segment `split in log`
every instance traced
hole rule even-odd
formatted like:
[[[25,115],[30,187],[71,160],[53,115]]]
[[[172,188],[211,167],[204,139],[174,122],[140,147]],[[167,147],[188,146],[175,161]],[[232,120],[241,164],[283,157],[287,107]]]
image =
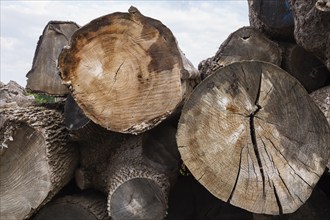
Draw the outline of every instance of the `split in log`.
[[[288,0],[273,1],[267,0],[248,0],[250,25],[264,33],[272,39],[275,40],[290,41],[294,41],[294,22],[289,2]]]
[[[5,84],[1,83],[0,88],[0,106],[1,108],[13,106],[28,106],[34,104],[34,100],[33,96],[27,96],[27,95],[23,87],[22,87],[14,81],[10,81],[9,83],[5,85]]]
[[[317,58],[312,54],[304,49],[300,46],[296,44],[280,43],[283,53],[282,63],[281,67],[286,71],[296,78],[305,88],[309,93],[314,91],[329,84],[330,84],[330,73],[326,66]]]
[[[78,153],[75,147],[67,143],[67,133],[65,127],[62,125],[63,119],[61,112],[55,109],[49,109],[39,106],[31,106],[27,107],[0,108],[0,120],[4,122],[0,128],[0,135],[1,151],[0,149],[1,165],[0,192],[1,196],[0,205],[2,219],[24,219],[30,216],[47,202],[72,178],[78,159]]]
[[[274,216],[257,214],[253,214],[253,220],[300,220],[304,219],[305,220],[328,219],[330,214],[330,201],[328,197],[317,187],[316,187],[310,197],[306,202],[305,204],[300,207],[297,211],[291,214],[287,214],[279,216]]]
[[[73,22],[50,21],[45,28],[42,35],[40,36],[33,60],[32,68],[26,75],[28,79],[27,82],[26,89],[35,92],[47,93],[53,95],[57,95],[61,96],[68,93],[67,86],[63,85],[57,69],[57,60],[60,53],[64,46],[68,45],[71,36],[80,26]]]
[[[102,193],[95,191],[88,191],[80,194],[67,196],[58,199],[49,203],[41,209],[38,213],[32,220],[70,220],[74,219],[89,220],[109,220],[110,218],[106,210],[106,197]]]
[[[297,43],[305,49],[311,52],[323,62],[327,67],[330,72],[330,45],[329,41],[330,31],[330,11],[322,11],[318,10],[316,6],[317,0],[289,0],[291,3],[292,15],[293,13],[295,27],[294,30],[294,35]]]
[[[272,214],[273,215],[294,212],[308,199],[315,185],[324,171],[330,155],[330,127],[322,113],[318,108],[298,81],[278,67],[269,63],[256,61],[246,61],[235,63],[220,69],[199,84],[184,105],[178,128],[177,141],[182,160],[197,180],[209,190],[215,196],[234,205],[256,213]]]
[[[170,30],[159,21],[144,16],[136,8],[131,7],[128,13],[114,13],[95,19],[75,32],[72,36],[70,46],[63,49],[59,57],[59,66],[61,78],[65,84],[69,85],[74,98],[87,117],[97,124],[110,130],[125,133],[140,133],[157,125],[178,108],[184,99],[191,90],[195,80],[199,78],[199,73],[185,57],[178,47],[176,40]]]
[[[257,60],[269,62],[279,66],[281,63],[282,56],[280,47],[274,42],[270,40],[262,33],[255,28],[247,27],[243,27],[232,33],[223,43],[220,47],[215,56],[204,61],[203,60],[199,66],[199,69],[203,79],[214,72],[219,68],[230,64],[234,62],[245,60]]]

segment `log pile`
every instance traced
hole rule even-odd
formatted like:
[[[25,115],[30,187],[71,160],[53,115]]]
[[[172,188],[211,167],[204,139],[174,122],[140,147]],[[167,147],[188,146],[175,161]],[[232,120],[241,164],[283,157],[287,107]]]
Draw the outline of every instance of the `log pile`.
[[[145,16],[132,6],[127,13],[117,12],[97,18],[81,28],[73,22],[50,22],[46,27],[37,47],[32,69],[28,74],[27,90],[63,97],[59,103],[41,105],[25,95],[25,91],[13,82],[0,86],[1,200],[1,219],[88,219],[93,220],[120,219],[255,219],[321,219],[329,215],[329,176],[326,170],[330,165],[329,73],[328,58],[329,46],[322,37],[318,45],[310,45],[305,38],[314,42],[318,31],[329,34],[329,26],[322,21],[329,15],[328,5],[322,1],[280,1],[248,0],[251,26],[238,29],[223,42],[214,56],[201,62],[198,71],[184,55],[171,31],[159,21]],[[305,34],[311,28],[305,21],[321,26],[313,35]],[[303,16],[297,2],[305,4],[310,16]],[[53,64],[42,59],[57,60],[58,70]]]

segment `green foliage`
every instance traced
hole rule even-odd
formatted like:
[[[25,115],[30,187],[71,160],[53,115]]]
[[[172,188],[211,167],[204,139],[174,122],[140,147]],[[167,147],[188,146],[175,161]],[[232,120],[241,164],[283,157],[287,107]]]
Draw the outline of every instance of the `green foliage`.
[[[53,103],[55,102],[55,97],[45,94],[29,93],[29,95],[33,95],[35,99],[35,102],[38,104]]]

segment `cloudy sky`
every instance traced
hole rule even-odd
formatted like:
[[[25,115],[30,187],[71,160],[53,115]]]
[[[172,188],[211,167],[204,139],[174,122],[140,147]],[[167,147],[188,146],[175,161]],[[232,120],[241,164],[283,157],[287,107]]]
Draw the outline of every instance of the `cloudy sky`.
[[[29,1],[1,0],[1,81],[7,83],[11,80],[16,80],[22,87],[26,85],[26,74],[31,68],[34,54],[39,37],[42,33],[47,23],[52,20],[65,21],[73,21],[82,26],[86,24],[92,20],[101,16],[115,12],[127,12],[128,8],[132,5],[136,7],[146,16],[159,20],[171,30],[176,38],[182,51],[186,54],[187,58],[197,67],[199,62],[209,57],[214,55],[221,43],[227,38],[229,34],[241,27],[249,25],[248,18],[248,13],[247,0],[187,1],[102,1],[63,1]]]

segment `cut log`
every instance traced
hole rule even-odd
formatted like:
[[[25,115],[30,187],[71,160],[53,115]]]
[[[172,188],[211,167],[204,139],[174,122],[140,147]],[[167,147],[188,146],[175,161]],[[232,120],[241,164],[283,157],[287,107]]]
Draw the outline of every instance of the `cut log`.
[[[314,55],[307,51],[297,44],[281,43],[282,49],[284,53],[283,54],[282,63],[281,67],[286,71],[296,78],[304,87],[309,93],[314,91],[329,84],[330,84],[330,73],[326,66],[317,58]]]
[[[327,120],[330,126],[330,85],[329,85],[327,86],[315,91],[312,93],[310,95],[319,108],[323,113]],[[327,166],[329,170],[330,168],[330,157]]]
[[[108,215],[106,207],[106,197],[102,193],[95,191],[89,191],[80,194],[67,196],[63,197],[51,202],[42,208],[38,213],[32,220],[70,220],[74,219],[89,220],[109,220],[110,218]]]
[[[74,98],[86,116],[96,123],[110,130],[125,133],[140,133],[157,125],[175,111],[192,88],[193,78],[199,78],[199,73],[185,57],[178,47],[176,40],[169,29],[160,22],[151,18],[143,16],[136,8],[131,7],[128,13],[113,13],[94,20],[80,29],[72,36],[70,46],[64,49],[59,56],[59,64],[60,74],[65,84],[69,85]]]
[[[39,39],[35,53],[31,70],[27,73],[26,77],[28,78],[26,88],[31,91],[36,92],[47,93],[53,95],[57,95],[61,96],[67,94],[69,91],[65,85],[63,85],[57,69],[57,60],[60,53],[64,46],[68,45],[71,36],[80,26],[73,22],[54,21],[50,21],[46,26],[42,34]]]
[[[0,135],[1,151],[0,149],[1,165],[0,191],[1,197],[0,203],[1,219],[24,219],[30,216],[53,197],[73,176],[74,171],[78,161],[78,153],[75,147],[67,143],[67,132],[63,124],[63,118],[61,112],[56,109],[50,109],[39,106],[31,106],[27,107],[1,108],[0,113],[3,123],[0,129]]]
[[[272,63],[276,65],[280,65],[282,57],[281,54],[281,50],[278,44],[268,39],[266,36],[256,29],[249,27],[243,27],[232,33],[223,43],[220,47],[215,56],[201,62],[199,66],[199,71],[201,72],[202,78],[206,78],[207,76],[211,74],[219,68],[230,64],[237,61],[248,60],[257,60],[264,61]]]
[[[308,199],[315,185],[324,171],[330,155],[330,127],[322,113],[318,108],[298,81],[278,67],[269,63],[256,61],[244,61],[232,64],[220,69],[197,86],[184,106],[178,128],[177,141],[182,159],[196,179],[215,196],[234,205],[256,213],[272,214],[273,215],[294,212]]]
[[[294,31],[294,35],[297,43],[305,49],[311,52],[323,62],[327,67],[330,72],[330,45],[329,41],[330,31],[330,11],[320,11],[315,5],[317,4],[317,0],[289,0],[291,3],[292,12],[294,19],[295,28]]]
[[[288,0],[275,1],[265,0],[248,0],[250,26],[254,27],[264,33],[272,39],[275,40],[290,41],[294,41],[294,22],[289,2]]]
[[[327,219],[329,218],[330,212],[330,201],[329,199],[324,192],[323,192],[317,187],[316,187],[313,192],[311,196],[306,202],[305,204],[300,207],[297,211],[291,214],[287,214],[279,216],[274,216],[257,214],[253,214],[253,220],[302,220],[302,219],[306,220]]]
[[[5,108],[3,107],[18,106],[28,106],[34,104],[34,100],[33,96],[27,96],[27,95],[23,87],[18,84],[14,81],[10,81],[7,85],[4,84],[0,82],[0,107]]]

